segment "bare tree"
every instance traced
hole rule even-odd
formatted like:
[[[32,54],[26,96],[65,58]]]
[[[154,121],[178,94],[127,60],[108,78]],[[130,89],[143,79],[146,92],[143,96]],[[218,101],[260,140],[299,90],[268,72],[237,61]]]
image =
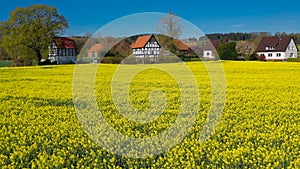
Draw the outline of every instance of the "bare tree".
[[[248,41],[241,41],[237,43],[236,47],[237,53],[243,56],[245,60],[251,60],[251,55],[253,55],[256,49],[255,50],[255,45],[252,43]]]
[[[168,14],[167,14],[158,22],[157,27],[157,31],[162,34],[172,37],[175,39],[178,39],[182,33],[183,26],[180,24],[181,20],[178,16],[177,16],[171,11],[169,11]]]

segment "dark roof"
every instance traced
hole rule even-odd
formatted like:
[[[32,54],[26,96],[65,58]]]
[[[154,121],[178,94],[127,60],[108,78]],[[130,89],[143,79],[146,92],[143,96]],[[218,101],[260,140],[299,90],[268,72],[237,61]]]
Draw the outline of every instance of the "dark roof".
[[[131,48],[142,48],[146,45],[148,41],[153,40],[155,40],[157,43],[157,41],[154,36],[155,35],[145,35],[143,36],[139,36],[136,41],[132,44],[131,43]]]
[[[76,46],[76,42],[72,39],[68,37],[55,37],[55,43],[57,48],[68,48],[70,49],[78,47]]]
[[[92,46],[88,51],[88,53],[95,52],[99,52],[103,47],[103,45],[101,44],[96,44]]]
[[[285,52],[289,44],[293,38],[291,37],[264,37],[260,42],[257,48],[257,52]]]

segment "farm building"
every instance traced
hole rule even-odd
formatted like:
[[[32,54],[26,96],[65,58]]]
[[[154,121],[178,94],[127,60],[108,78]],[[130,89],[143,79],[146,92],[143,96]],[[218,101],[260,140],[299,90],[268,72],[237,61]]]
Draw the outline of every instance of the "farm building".
[[[68,37],[56,37],[49,47],[49,58],[51,63],[62,64],[72,64],[76,63],[76,52],[77,48],[76,44],[74,40]]]
[[[220,41],[216,40],[208,40],[210,41],[206,42],[203,48],[203,58],[206,59],[216,59],[217,54],[216,50],[220,44]]]
[[[88,56],[91,60],[92,63],[100,63],[101,59],[100,61],[101,50],[103,49],[103,45],[98,43],[99,44],[94,44],[88,51]]]
[[[193,50],[186,44],[180,40],[177,39],[173,41],[175,46],[183,55],[187,56],[191,56],[193,54]]]
[[[92,46],[88,51],[88,57],[91,58],[98,57],[100,53],[101,49],[103,49],[103,45],[101,44],[96,44]]]
[[[262,39],[257,48],[257,53],[260,57],[264,57],[266,61],[267,60],[285,60],[289,58],[297,58],[297,50],[298,52],[297,46],[293,38],[291,37],[266,37]]]
[[[132,51],[133,49],[133,54],[136,59],[137,63],[154,63],[158,62],[158,57],[160,53],[160,49],[161,47],[154,35],[146,35],[144,36],[139,36],[136,41],[132,44],[131,45]]]

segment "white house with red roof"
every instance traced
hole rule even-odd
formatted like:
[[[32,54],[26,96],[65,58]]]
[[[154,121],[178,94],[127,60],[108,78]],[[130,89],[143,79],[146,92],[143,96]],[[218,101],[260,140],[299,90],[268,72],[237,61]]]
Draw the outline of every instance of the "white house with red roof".
[[[158,57],[160,53],[160,49],[161,47],[154,35],[152,34],[153,35],[149,35],[139,36],[136,41],[132,44],[131,45],[132,50],[137,62],[141,61],[141,63],[144,63],[149,61],[149,63],[154,63],[158,62]]]
[[[262,39],[257,48],[257,54],[262,57],[263,57],[267,60],[286,60],[289,58],[297,58],[297,50],[298,52],[297,46],[294,39],[291,37],[266,37]]]
[[[51,63],[62,64],[72,64],[76,63],[76,52],[77,48],[76,44],[74,40],[68,37],[56,37],[49,47],[49,58]]]

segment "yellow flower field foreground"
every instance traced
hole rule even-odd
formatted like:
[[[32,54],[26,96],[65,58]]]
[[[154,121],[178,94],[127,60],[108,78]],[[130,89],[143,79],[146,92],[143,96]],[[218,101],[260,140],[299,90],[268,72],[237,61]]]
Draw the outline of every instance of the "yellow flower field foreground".
[[[210,109],[212,91],[209,77],[204,66],[201,62],[187,63],[197,82],[199,98],[199,103],[194,104],[198,111],[195,123],[182,140],[168,151],[146,158],[130,158],[113,153],[98,145],[82,128],[88,129],[92,126],[81,125],[74,108],[72,83],[75,65],[44,66],[39,67],[5,68],[0,68],[0,168],[300,168],[300,64],[283,62],[239,62],[223,61],[226,80],[226,100],[223,114],[219,123],[212,136],[203,143],[198,140]],[[94,95],[100,110],[107,123],[116,131],[129,137],[140,138],[148,138],[156,136],[171,127],[179,115],[181,100],[180,86],[172,76],[156,68],[148,68],[135,75],[128,84],[129,101],[137,111],[144,112],[155,110],[160,110],[159,106],[164,106],[163,113],[156,115],[154,121],[136,122],[126,118],[119,113],[119,108],[114,103],[114,98],[112,92],[112,82],[114,73],[118,65],[103,65],[99,66],[95,81]],[[166,64],[165,67],[176,67],[176,64]],[[117,144],[110,144],[115,145],[114,149],[123,149]],[[155,99],[148,96],[154,93]],[[132,67],[141,65],[127,65]],[[106,138],[106,142],[113,141]],[[135,146],[125,144],[122,146]],[[129,107],[124,106],[124,111]],[[166,142],[161,145],[170,143]]]

